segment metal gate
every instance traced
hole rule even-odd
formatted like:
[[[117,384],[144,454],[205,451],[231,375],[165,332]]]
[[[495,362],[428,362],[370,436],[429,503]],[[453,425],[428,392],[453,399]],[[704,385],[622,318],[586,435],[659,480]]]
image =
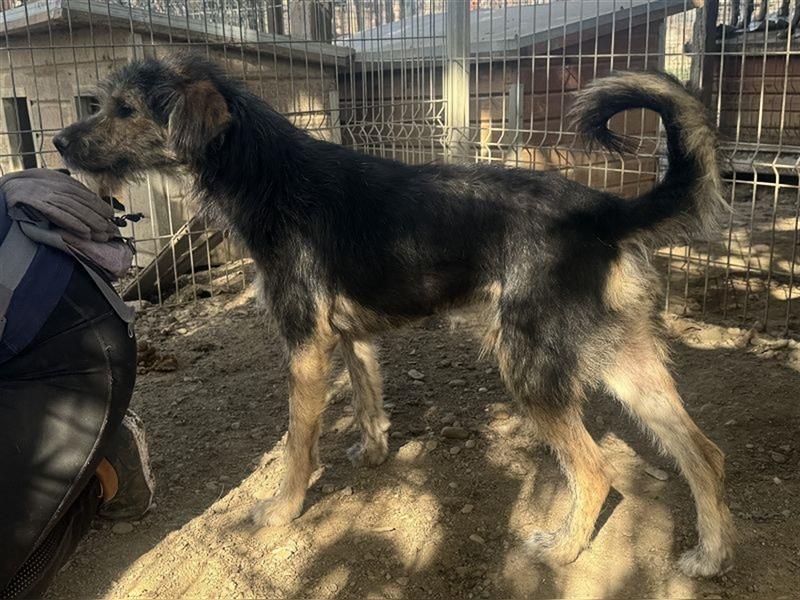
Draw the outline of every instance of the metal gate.
[[[665,309],[723,323],[761,325],[776,334],[800,333],[797,283],[800,204],[798,177],[800,145],[800,42],[795,0],[692,3],[688,0],[468,0],[34,0],[0,0],[0,172],[60,164],[49,138],[60,128],[96,108],[96,84],[111,70],[132,59],[190,49],[213,58],[297,124],[318,136],[369,153],[411,162],[438,160],[490,163],[533,169],[557,169],[592,186],[631,196],[648,189],[663,171],[664,148],[658,119],[640,110],[615,119],[616,130],[642,140],[637,154],[623,157],[586,152],[563,121],[575,90],[613,69],[663,68],[697,87],[721,131],[721,155],[730,210],[722,234],[658,252],[657,261],[664,275]],[[124,201],[149,217],[133,229],[139,251],[135,275],[124,285],[127,298],[170,304],[243,289],[252,268],[236,242],[195,214],[184,180],[153,176],[124,190]]]

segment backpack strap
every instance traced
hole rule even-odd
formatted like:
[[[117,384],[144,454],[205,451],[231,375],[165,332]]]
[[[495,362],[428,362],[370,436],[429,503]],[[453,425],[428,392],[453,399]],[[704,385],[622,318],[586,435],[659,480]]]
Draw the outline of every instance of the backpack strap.
[[[6,315],[14,292],[33,261],[38,247],[21,229],[17,222],[12,221],[11,226],[5,238],[0,245],[0,340],[2,338],[6,323]]]

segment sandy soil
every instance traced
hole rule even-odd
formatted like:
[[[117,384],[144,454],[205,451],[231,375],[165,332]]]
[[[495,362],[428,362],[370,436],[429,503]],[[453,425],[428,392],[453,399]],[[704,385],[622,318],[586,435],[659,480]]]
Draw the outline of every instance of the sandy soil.
[[[303,515],[287,527],[256,531],[247,526],[245,516],[255,497],[268,497],[275,489],[283,466],[279,458],[287,418],[285,373],[281,350],[247,293],[221,295],[176,309],[153,307],[140,313],[137,327],[144,352],[133,405],[146,422],[158,488],[158,507],[126,533],[115,533],[112,523],[100,521],[54,583],[50,598],[123,597],[166,598],[508,598],[599,597],[796,598],[800,593],[800,449],[800,345],[683,319],[670,321],[677,378],[690,413],[727,454],[728,491],[740,536],[735,570],[711,580],[689,580],[674,568],[677,554],[694,543],[694,512],[688,488],[669,461],[659,456],[613,401],[598,396],[586,407],[586,421],[618,472],[605,520],[590,548],[573,564],[554,571],[535,564],[519,549],[532,530],[557,524],[566,511],[567,489],[552,457],[529,436],[511,411],[494,363],[480,359],[467,322],[454,329],[436,320],[381,340],[387,402],[393,421],[390,460],[376,469],[354,469],[346,459],[345,449],[356,441],[347,394],[331,403],[321,444],[323,466],[310,489]],[[441,427],[455,424],[468,430],[471,441],[442,439]],[[666,482],[650,475],[654,467],[667,473]],[[421,381],[407,375],[411,368],[425,374]]]

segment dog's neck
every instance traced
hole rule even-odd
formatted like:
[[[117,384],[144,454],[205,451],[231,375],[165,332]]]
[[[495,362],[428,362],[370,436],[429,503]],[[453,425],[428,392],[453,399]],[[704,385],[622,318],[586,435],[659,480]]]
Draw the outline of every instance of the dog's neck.
[[[314,146],[318,143],[260,100],[246,93],[232,93],[228,99],[232,116],[230,128],[209,146],[205,153],[189,165],[197,183],[199,195],[204,201],[220,211],[247,243],[256,235],[262,242],[265,236],[276,238],[285,224],[299,221],[293,217],[298,211],[308,209],[307,199],[319,195],[302,193],[316,187],[319,181],[315,181]]]

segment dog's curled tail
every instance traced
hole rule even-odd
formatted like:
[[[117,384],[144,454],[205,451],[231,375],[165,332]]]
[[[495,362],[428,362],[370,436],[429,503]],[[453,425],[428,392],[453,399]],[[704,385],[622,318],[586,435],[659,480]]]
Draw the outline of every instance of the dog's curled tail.
[[[634,108],[646,108],[660,114],[666,132],[669,167],[663,180],[647,193],[625,204],[625,210],[616,226],[620,239],[629,239],[655,249],[685,236],[712,231],[718,227],[717,218],[726,205],[721,195],[721,184],[716,152],[716,132],[707,115],[706,108],[674,77],[662,73],[646,72],[618,72],[596,80],[578,94],[570,116],[578,134],[615,152],[622,152],[630,148],[629,140],[608,129],[608,120],[617,113]]]

